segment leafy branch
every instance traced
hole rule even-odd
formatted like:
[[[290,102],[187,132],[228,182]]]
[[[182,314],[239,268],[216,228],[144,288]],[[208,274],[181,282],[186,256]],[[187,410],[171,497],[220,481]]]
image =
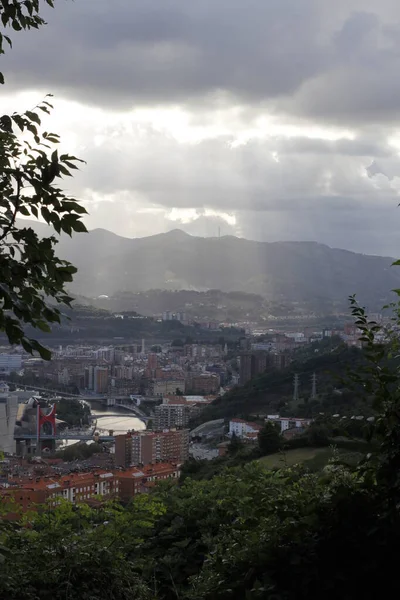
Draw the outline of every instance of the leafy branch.
[[[59,143],[59,135],[45,131],[41,132],[41,112],[49,114],[52,107],[47,97],[33,109],[22,114],[3,115],[0,119],[0,269],[1,276],[0,291],[0,330],[5,331],[11,343],[20,344],[29,352],[37,351],[43,358],[50,359],[50,352],[35,340],[26,336],[24,332],[24,323],[46,332],[50,330],[48,323],[61,323],[61,312],[53,303],[70,305],[72,299],[65,290],[65,285],[71,281],[77,269],[68,262],[58,258],[53,250],[58,240],[53,236],[40,239],[31,227],[17,227],[17,217],[21,216],[42,219],[59,234],[63,232],[71,236],[73,232],[85,232],[86,228],[81,219],[87,211],[76,199],[66,196],[57,184],[59,180],[69,176],[83,161],[69,154],[59,155],[54,145]]]

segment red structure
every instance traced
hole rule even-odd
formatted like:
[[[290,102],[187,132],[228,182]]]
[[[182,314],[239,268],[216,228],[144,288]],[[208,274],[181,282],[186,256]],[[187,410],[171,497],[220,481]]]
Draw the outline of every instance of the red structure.
[[[55,440],[46,439],[41,442],[41,436],[56,436],[56,404],[53,404],[49,412],[46,414],[43,412],[38,402],[37,404],[37,448],[41,450],[50,450],[54,448],[55,444]]]

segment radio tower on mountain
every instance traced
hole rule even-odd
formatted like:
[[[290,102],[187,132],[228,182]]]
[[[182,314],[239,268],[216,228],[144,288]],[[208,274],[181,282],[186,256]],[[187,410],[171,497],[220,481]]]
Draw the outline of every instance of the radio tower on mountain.
[[[299,399],[299,376],[300,375],[296,374],[294,376],[294,384],[293,399],[294,401],[298,401]]]
[[[311,399],[316,399],[317,395],[317,388],[316,390],[317,380],[316,373],[314,372],[311,378],[312,386]]]

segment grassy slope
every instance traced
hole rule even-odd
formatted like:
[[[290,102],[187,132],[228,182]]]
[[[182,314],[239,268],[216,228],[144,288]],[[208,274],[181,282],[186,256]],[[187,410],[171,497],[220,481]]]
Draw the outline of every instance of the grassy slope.
[[[334,453],[332,448],[313,448],[300,448],[277,453],[262,457],[258,460],[265,468],[270,469],[282,468],[288,466],[292,466],[296,464],[302,464],[312,471],[318,471],[328,464],[329,460],[333,458]],[[355,465],[362,458],[363,454],[359,452],[350,452],[343,449],[338,449],[338,456],[341,461],[351,466]]]

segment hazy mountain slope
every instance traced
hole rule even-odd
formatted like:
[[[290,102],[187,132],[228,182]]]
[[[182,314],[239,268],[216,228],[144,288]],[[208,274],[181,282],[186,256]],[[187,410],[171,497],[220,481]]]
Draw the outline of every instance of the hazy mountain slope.
[[[169,289],[190,289],[203,290],[215,288],[225,291],[244,291],[260,294],[277,300],[294,301],[343,301],[351,293],[357,293],[364,302],[378,307],[388,296],[390,290],[400,286],[400,268],[391,268],[392,258],[362,255],[312,242],[295,242],[261,243],[228,236],[220,238],[199,238],[190,236],[178,230],[145,238],[131,239],[123,238],[105,230],[98,229],[86,234],[78,234],[71,239],[67,236],[61,236],[58,253],[78,267],[79,271],[71,288],[73,292],[89,296],[104,294],[110,295],[118,291],[139,291],[156,288]],[[40,233],[46,233],[51,229],[39,224]]]

